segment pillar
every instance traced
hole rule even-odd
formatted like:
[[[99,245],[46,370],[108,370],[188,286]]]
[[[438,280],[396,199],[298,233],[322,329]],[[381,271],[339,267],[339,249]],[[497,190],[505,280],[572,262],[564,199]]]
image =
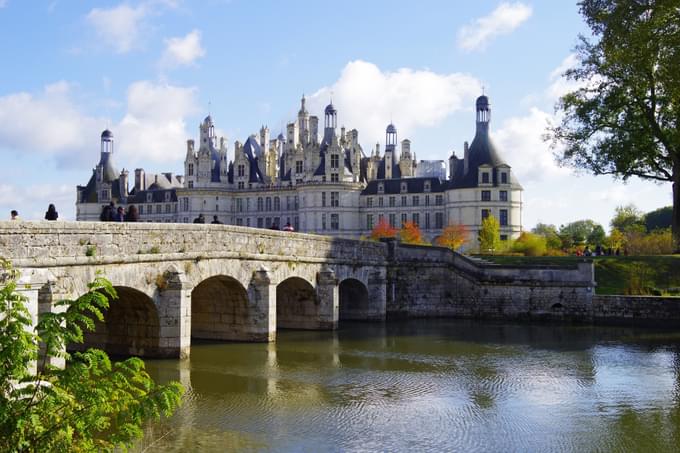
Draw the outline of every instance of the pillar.
[[[327,266],[325,264],[317,274],[317,294],[319,303],[318,316],[318,329],[334,330],[337,329],[339,316],[339,294],[338,281],[333,270]]]
[[[183,272],[173,269],[165,272],[164,276],[167,286],[159,293],[157,305],[159,321],[159,347],[158,356],[184,359],[189,357],[191,341],[191,293],[192,287]]]
[[[250,341],[257,341],[268,342],[275,341],[276,335],[276,285],[272,283],[271,274],[268,268],[263,266],[254,272],[248,289],[249,317],[249,322],[245,333]]]
[[[384,271],[376,270],[369,274],[367,291],[368,289],[368,297],[369,307],[367,315],[367,319],[374,320],[385,320],[386,316],[387,296],[387,280]]]

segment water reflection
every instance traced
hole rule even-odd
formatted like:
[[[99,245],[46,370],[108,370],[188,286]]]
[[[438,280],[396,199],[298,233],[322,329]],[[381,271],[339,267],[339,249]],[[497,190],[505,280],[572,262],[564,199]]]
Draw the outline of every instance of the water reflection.
[[[676,332],[581,326],[540,326],[493,324],[456,320],[414,320],[387,324],[344,324],[338,332],[281,331],[273,344],[226,343],[193,345],[190,361],[149,361],[150,372],[160,380],[178,379],[189,389],[183,406],[174,417],[149,427],[143,445],[149,451],[597,451],[660,451],[677,449],[679,437],[678,378],[680,335]]]

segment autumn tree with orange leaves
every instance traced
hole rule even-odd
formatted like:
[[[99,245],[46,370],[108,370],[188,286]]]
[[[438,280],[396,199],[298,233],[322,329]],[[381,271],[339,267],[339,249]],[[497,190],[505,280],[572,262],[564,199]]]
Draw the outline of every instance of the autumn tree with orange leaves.
[[[397,229],[393,227],[383,218],[374,227],[371,232],[370,237],[373,240],[379,240],[382,238],[395,238],[397,235]]]
[[[444,228],[441,235],[436,240],[437,245],[448,248],[455,251],[458,249],[468,240],[469,232],[465,226],[460,224],[451,224]]]
[[[422,232],[416,223],[409,221],[405,221],[399,233],[399,238],[401,242],[406,244],[423,245],[428,245],[428,243],[423,237]]]

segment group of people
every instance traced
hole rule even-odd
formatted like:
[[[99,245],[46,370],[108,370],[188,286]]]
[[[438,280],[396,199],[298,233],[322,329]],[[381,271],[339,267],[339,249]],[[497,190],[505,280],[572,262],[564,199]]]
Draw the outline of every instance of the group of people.
[[[49,204],[48,209],[45,214],[44,219],[50,221],[56,221],[58,218],[58,213],[54,204]],[[19,214],[17,210],[11,210],[10,215],[10,219],[16,221],[21,220]]]
[[[602,245],[597,245],[594,251],[590,250],[589,246],[586,246],[582,253],[579,249],[576,253],[578,257],[579,256],[588,256],[586,257],[595,256],[619,256],[621,253],[620,249],[613,250],[613,248],[607,248],[600,246]],[[628,256],[627,255],[627,250],[624,249],[624,255]]]
[[[193,221],[193,223],[198,224],[205,224],[205,217],[201,212]],[[295,231],[289,221],[281,230],[286,231],[291,231],[289,232]],[[217,215],[214,215],[211,224],[222,224]],[[268,229],[275,230],[279,230],[279,225],[275,223]]]
[[[116,208],[114,202],[110,202],[109,205],[104,206],[100,215],[100,221],[125,222],[135,222],[139,221],[139,211],[135,205],[128,206],[127,213],[123,205]]]

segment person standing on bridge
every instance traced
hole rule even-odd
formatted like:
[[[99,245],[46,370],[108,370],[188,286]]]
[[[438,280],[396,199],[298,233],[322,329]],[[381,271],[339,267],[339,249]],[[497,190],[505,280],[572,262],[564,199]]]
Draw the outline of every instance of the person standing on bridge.
[[[198,217],[193,220],[193,223],[198,224],[205,224],[205,218],[203,214],[201,212]]]
[[[281,229],[284,231],[294,232],[294,229],[290,223],[291,222],[287,222],[285,226]]]
[[[18,211],[14,210],[13,210],[11,212],[11,220],[22,220],[19,218]]]
[[[217,215],[214,215],[213,218],[213,222],[212,220],[211,224],[221,224],[223,223],[219,220]]]
[[[58,218],[58,212],[57,212],[54,204],[49,204],[48,209],[45,214],[45,220],[52,221],[56,221]]]

